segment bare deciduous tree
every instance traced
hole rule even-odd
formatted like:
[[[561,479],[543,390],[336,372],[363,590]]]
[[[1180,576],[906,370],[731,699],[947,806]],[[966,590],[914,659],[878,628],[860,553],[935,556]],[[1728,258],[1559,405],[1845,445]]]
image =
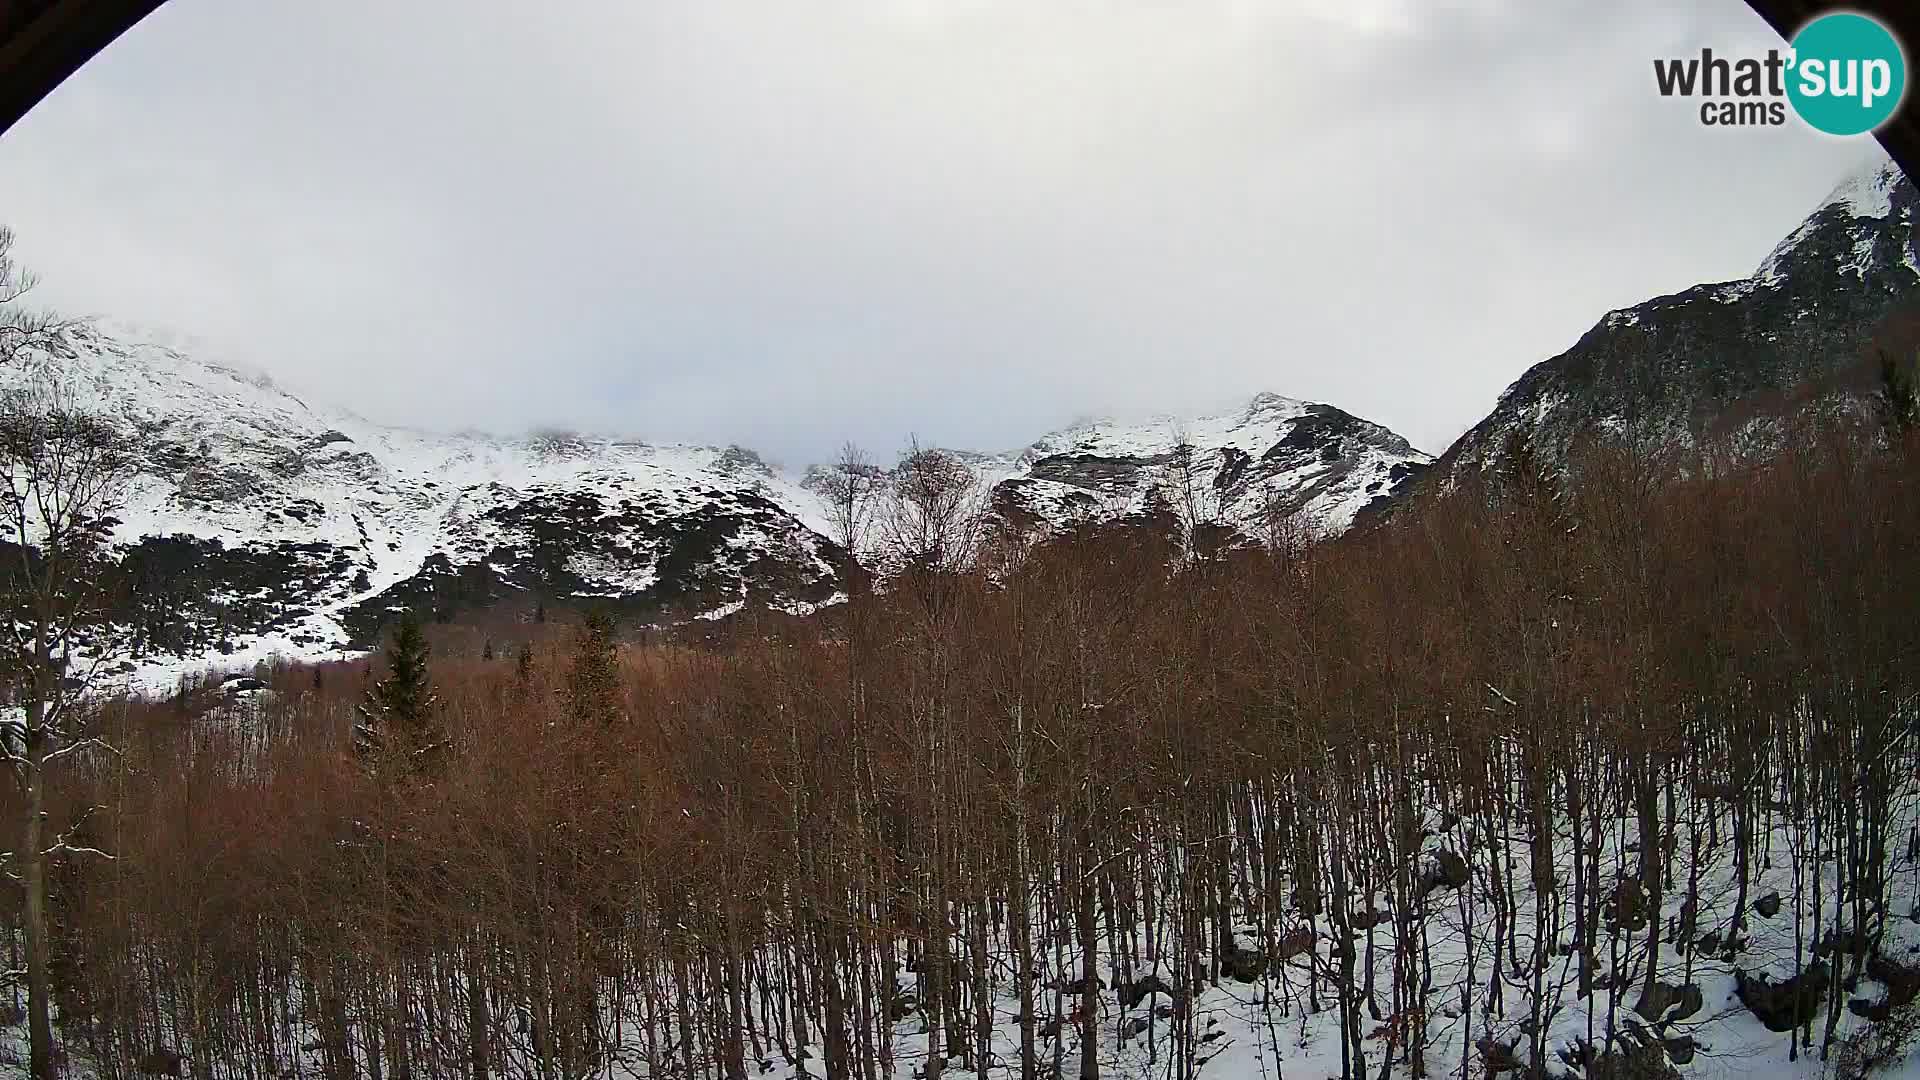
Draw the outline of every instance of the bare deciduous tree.
[[[1174,514],[1179,546],[1183,558],[1190,561],[1203,559],[1210,553],[1213,539],[1210,534],[1217,528],[1219,515],[1218,495],[1204,478],[1203,452],[1192,443],[1185,431],[1173,430],[1174,445],[1161,477],[1162,494]]]
[[[867,453],[851,441],[842,446],[838,459],[824,470],[818,483],[819,492],[826,504],[833,540],[843,546],[849,557],[857,562],[873,521],[877,499],[884,487],[885,475],[872,461]]]
[[[71,335],[81,324],[46,311],[29,308],[23,300],[38,282],[35,276],[17,263],[11,252],[16,237],[10,228],[0,225],[0,366],[10,366],[41,356],[68,354],[71,347]]]
[[[912,439],[893,472],[893,498],[885,523],[884,541],[890,557],[903,568],[938,574],[951,574],[963,569],[973,556],[983,516],[978,481],[972,470],[952,453],[924,447]]]
[[[46,897],[49,858],[89,850],[70,844],[72,829],[49,842],[44,833],[49,766],[66,755],[106,745],[91,734],[85,697],[111,650],[94,626],[107,592],[109,516],[131,476],[131,457],[122,436],[110,422],[79,407],[72,394],[44,373],[36,373],[0,398],[0,537],[11,556],[3,585],[7,620],[0,634],[0,657],[23,715],[0,731],[5,743],[0,748],[24,799],[19,841],[11,860],[25,890],[31,1072],[35,1078],[52,1077]]]

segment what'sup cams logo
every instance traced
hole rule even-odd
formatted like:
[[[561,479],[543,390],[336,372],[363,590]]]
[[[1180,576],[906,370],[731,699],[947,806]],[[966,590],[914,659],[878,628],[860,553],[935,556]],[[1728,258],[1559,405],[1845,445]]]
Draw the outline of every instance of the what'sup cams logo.
[[[1698,57],[1654,60],[1656,86],[1663,97],[1700,98],[1700,123],[1709,126],[1775,126],[1785,124],[1789,106],[1808,126],[1830,135],[1849,136],[1872,132],[1890,119],[1899,108],[1906,90],[1907,64],[1902,46],[1888,28],[1872,17],[1850,12],[1837,12],[1814,18],[1796,33],[1785,52],[1774,48],[1761,57],[1726,58],[1704,48]]]

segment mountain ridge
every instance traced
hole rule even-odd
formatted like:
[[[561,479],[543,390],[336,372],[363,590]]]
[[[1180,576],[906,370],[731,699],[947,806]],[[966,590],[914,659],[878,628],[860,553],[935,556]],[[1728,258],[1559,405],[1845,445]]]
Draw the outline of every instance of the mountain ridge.
[[[243,662],[274,653],[308,658],[368,647],[397,607],[445,616],[506,603],[610,604],[637,618],[667,622],[728,614],[750,604],[801,615],[843,599],[849,570],[875,553],[844,551],[825,495],[832,467],[778,468],[744,446],[692,446],[545,429],[521,436],[431,432],[377,423],[284,390],[264,374],[84,328],[69,356],[47,361],[83,399],[124,426],[140,450],[140,469],[115,532],[129,583],[122,618],[133,662],[122,668],[150,685],[195,662]],[[1120,522],[1255,541],[1279,526],[1325,537],[1470,468],[1497,469],[1517,439],[1556,462],[1582,437],[1631,435],[1691,447],[1716,439],[1763,454],[1810,399],[1858,404],[1857,362],[1891,316],[1920,299],[1915,186],[1884,158],[1847,177],[1742,280],[1705,284],[1606,313],[1568,350],[1531,367],[1504,390],[1489,413],[1435,459],[1387,428],[1330,405],[1261,392],[1234,409],[1200,417],[1080,418],[1009,452],[945,451],[965,466],[985,517],[1029,538]]]
[[[850,558],[837,541],[815,468],[799,473],[769,464],[747,447],[671,445],[547,430],[517,437],[472,432],[443,434],[379,424],[280,388],[264,374],[83,328],[69,356],[44,362],[79,404],[116,422],[137,447],[138,469],[114,528],[128,594],[115,616],[132,660],[121,669],[149,688],[198,663],[246,663],[272,654],[313,658],[369,647],[396,607],[412,607],[443,617],[505,603],[613,606],[638,619],[672,622],[735,611],[748,604],[801,615],[842,599]],[[1389,431],[1336,408],[1268,393],[1227,414],[1155,425],[1092,419],[1067,425],[1014,452],[953,452],[979,488],[984,513],[1029,535],[1164,513],[1169,463],[1187,442],[1188,477],[1210,492],[1209,522],[1250,536],[1273,505],[1322,532],[1340,532],[1364,504],[1392,492],[1432,460]]]
[[[1550,465],[1563,461],[1572,444],[1586,437],[1626,437],[1692,448],[1712,444],[1749,458],[1779,447],[1787,424],[1810,407],[1858,408],[1864,388],[1866,353],[1890,322],[1920,302],[1920,253],[1913,233],[1920,191],[1882,154],[1847,175],[1744,279],[1702,284],[1606,313],[1566,351],[1532,366],[1501,392],[1493,409],[1442,453],[1421,486],[1458,481],[1467,469],[1498,470],[1514,440],[1526,441]]]

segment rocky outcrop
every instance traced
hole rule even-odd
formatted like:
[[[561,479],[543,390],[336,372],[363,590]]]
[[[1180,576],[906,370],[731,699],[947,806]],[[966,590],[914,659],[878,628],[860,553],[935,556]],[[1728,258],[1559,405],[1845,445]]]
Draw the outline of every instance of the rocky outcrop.
[[[1788,425],[1811,409],[1857,413],[1874,390],[1876,345],[1894,337],[1910,348],[1916,325],[1904,325],[1920,312],[1920,257],[1913,232],[1920,191],[1884,158],[1844,181],[1746,280],[1703,285],[1608,314],[1567,351],[1528,370],[1502,394],[1495,409],[1442,455],[1430,476],[1444,482],[1485,470],[1497,474],[1521,444],[1546,465],[1558,464],[1582,440],[1625,440],[1654,447],[1715,445],[1741,455],[1763,455],[1781,444]]]
[[[1737,997],[1770,1031],[1786,1032],[1809,1023],[1818,1013],[1829,984],[1829,973],[1823,964],[1813,964],[1797,975],[1781,981],[1770,980],[1765,974],[1752,974],[1736,969],[1734,974]]]

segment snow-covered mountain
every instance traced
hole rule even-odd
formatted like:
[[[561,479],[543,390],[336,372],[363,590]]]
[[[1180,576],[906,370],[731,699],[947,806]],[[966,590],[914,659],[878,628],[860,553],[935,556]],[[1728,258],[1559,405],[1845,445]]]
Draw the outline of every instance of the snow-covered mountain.
[[[1702,285],[1607,314],[1568,351],[1532,367],[1504,392],[1494,410],[1443,454],[1432,477],[1455,477],[1461,469],[1497,466],[1516,439],[1527,440],[1541,460],[1556,461],[1581,437],[1628,437],[1654,444],[1693,446],[1710,442],[1746,453],[1765,453],[1779,444],[1784,424],[1810,407],[1857,408],[1874,389],[1874,346],[1903,333],[1901,319],[1912,321],[1920,301],[1920,252],[1914,240],[1920,193],[1891,160],[1881,157],[1844,179],[1746,280]]]
[[[82,404],[114,417],[136,436],[141,473],[123,500],[116,540],[126,547],[128,651],[145,656],[251,656],[267,651],[312,654],[369,640],[395,604],[451,612],[516,594],[576,602],[593,596],[667,612],[707,609],[751,593],[793,611],[830,599],[838,585],[840,552],[824,538],[817,500],[748,451],[586,440],[558,433],[528,438],[428,434],[373,425],[344,411],[315,407],[259,378],[160,348],[87,333],[75,358],[58,362],[58,375]]]
[[[1316,533],[1336,533],[1345,529],[1366,505],[1389,497],[1429,465],[1431,458],[1388,429],[1333,407],[1262,393],[1234,414],[1184,419],[1165,417],[1135,425],[1105,419],[1077,424],[1044,437],[1012,459],[981,464],[991,481],[997,513],[1015,522],[1035,522],[1051,529],[1072,521],[1133,517],[1162,510],[1255,535],[1275,516],[1297,521]]]
[[[835,542],[818,472],[788,473],[740,447],[661,446],[556,433],[521,438],[403,431],[299,399],[261,378],[166,349],[88,331],[72,358],[53,362],[86,403],[118,418],[136,437],[142,464],[115,538],[125,547],[124,650],[158,671],[201,660],[243,661],[272,652],[309,656],[368,645],[398,605],[450,616],[502,603],[608,603],[644,619],[677,620],[759,604],[800,614],[839,597],[850,558]],[[1743,281],[1706,285],[1608,314],[1569,351],[1531,368],[1437,464],[1390,431],[1333,407],[1264,394],[1221,416],[1076,423],[1011,454],[953,453],[973,471],[989,513],[1014,529],[1043,536],[1077,524],[1181,519],[1257,537],[1278,518],[1331,534],[1429,476],[1496,465],[1517,436],[1550,461],[1583,436],[1624,434],[1678,444],[1713,438],[1764,448],[1809,401],[1858,403],[1870,388],[1869,349],[1900,314],[1920,308],[1914,185],[1883,159],[1845,181]]]
[[[243,662],[272,653],[313,656],[368,645],[398,605],[450,616],[500,603],[610,604],[638,617],[672,621],[758,604],[800,614],[839,597],[848,556],[833,540],[817,478],[772,467],[743,447],[661,446],[556,433],[517,438],[398,430],[302,400],[259,376],[89,330],[71,358],[50,362],[80,403],[114,418],[136,438],[141,472],[125,498],[115,538],[125,552],[125,648],[140,669],[171,670],[185,661]],[[1023,530],[1042,535],[1069,524],[1142,517],[1173,504],[1174,464],[1206,519],[1249,532],[1277,511],[1325,533],[1344,529],[1361,506],[1396,490],[1430,461],[1388,430],[1328,407],[1263,394],[1231,415],[1128,424],[1106,421],[1073,425],[1011,455],[953,454],[972,469],[990,513]],[[25,376],[0,371],[0,385]]]

